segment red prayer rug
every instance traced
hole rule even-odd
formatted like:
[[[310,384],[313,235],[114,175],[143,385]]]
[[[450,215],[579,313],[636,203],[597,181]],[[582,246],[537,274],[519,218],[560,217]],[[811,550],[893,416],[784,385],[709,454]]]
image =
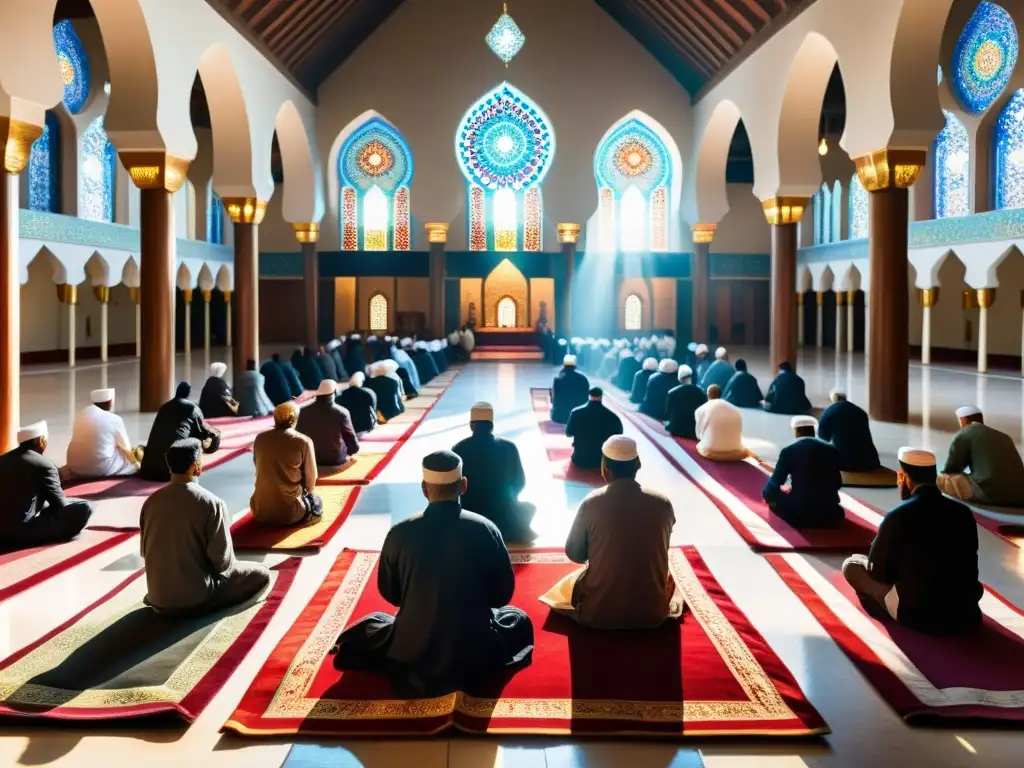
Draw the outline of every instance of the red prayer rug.
[[[1014,546],[1020,549],[1024,544],[1024,521],[1008,521],[994,518],[974,509],[974,517],[980,526]]]
[[[290,587],[299,564],[297,557],[273,567],[274,581],[265,596],[205,617],[173,618],[158,615],[142,603],[147,587],[141,569],[68,621],[0,663],[0,716],[54,720],[107,720],[168,714],[186,722],[194,721],[229,678],[263,632]]]
[[[102,553],[135,536],[136,532],[96,530],[85,529],[78,537],[71,541],[19,550],[0,554],[0,601],[5,600],[78,565]]]
[[[551,398],[550,390],[546,388],[530,388],[532,409],[542,436],[552,473],[554,478],[601,488],[605,484],[599,469],[595,470],[586,470],[578,467],[570,461],[573,450],[572,439],[565,436],[565,427],[550,420]]]
[[[255,520],[250,511],[246,511],[230,528],[235,549],[249,551],[269,551],[286,552],[319,549],[326,545],[336,534],[350,514],[358,498],[361,485],[323,485],[317,484],[315,491],[323,500],[323,515],[317,520],[310,523],[286,528],[275,528],[262,525]]]
[[[932,637],[907,628],[888,618],[878,619],[870,616],[836,567],[795,554],[773,554],[766,558],[878,693],[907,723],[934,722],[938,719],[971,719],[1024,722],[1024,613],[988,587],[980,603],[985,617],[981,630],[973,636],[958,638]]]
[[[670,568],[689,610],[682,621],[668,621],[656,631],[606,632],[586,629],[553,611],[538,598],[578,567],[559,552],[536,550],[511,553],[517,587],[511,604],[526,610],[534,624],[535,640],[532,664],[507,675],[476,695],[458,692],[434,698],[397,699],[385,678],[373,674],[335,671],[329,651],[342,630],[373,611],[395,611],[376,591],[377,552],[343,551],[311,600],[270,656],[223,728],[249,735],[395,736],[433,734],[453,727],[476,733],[690,736],[805,736],[827,733],[829,729],[779,658],[719,585],[694,547],[671,549]]]

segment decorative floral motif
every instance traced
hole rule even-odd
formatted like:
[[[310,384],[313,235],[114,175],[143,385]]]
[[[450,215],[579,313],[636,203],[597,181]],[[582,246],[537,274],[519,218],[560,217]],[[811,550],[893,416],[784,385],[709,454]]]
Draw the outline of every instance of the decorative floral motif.
[[[599,187],[611,187],[621,196],[629,186],[637,186],[646,198],[654,188],[669,184],[671,161],[668,149],[655,131],[638,119],[631,118],[615,129],[602,141],[595,156],[595,175]]]
[[[481,187],[473,185],[470,189],[469,244],[471,251],[483,251],[487,249],[487,244],[485,220],[485,196],[484,191]]]
[[[849,239],[867,238],[869,233],[868,193],[864,188],[858,174],[854,173],[850,181],[849,202],[849,228],[850,232]]]
[[[47,111],[42,133],[32,146],[28,165],[29,183],[29,209],[37,211],[57,212],[60,206],[59,200],[58,183],[60,162],[60,127],[56,115]]]
[[[79,201],[79,216],[87,220],[113,222],[114,218],[114,191],[116,152],[104,129],[104,115],[95,119],[83,133],[81,140],[81,187]]]
[[[409,186],[413,172],[413,161],[411,152],[404,140],[395,128],[381,118],[373,117],[350,135],[343,145],[338,158],[339,177],[343,186],[352,186],[362,194],[377,185],[385,194],[390,195],[400,186]]]
[[[508,15],[506,6],[504,11],[490,31],[485,37],[485,41],[492,52],[507,65],[520,51],[525,44],[526,38],[512,17]]]
[[[639,141],[630,141],[619,146],[616,153],[616,167],[619,173],[625,176],[632,177],[641,176],[649,171],[653,163],[653,157],[645,144]]]
[[[650,249],[654,252],[667,252],[668,246],[667,189],[663,186],[653,190],[651,197],[651,228]]]
[[[376,177],[386,174],[394,164],[394,157],[391,152],[384,144],[377,140],[371,140],[360,148],[358,158],[360,169],[368,176]]]
[[[90,63],[80,39],[70,21],[65,19],[54,26],[53,30],[54,44],[64,85],[63,103],[70,113],[77,114],[83,110],[89,98],[91,82]]]
[[[991,105],[1006,85],[1015,66],[1018,54],[1018,37],[1014,22],[1005,9],[990,2],[981,2],[961,33],[953,52],[951,87],[958,99],[967,111],[974,114],[981,114]]]
[[[935,217],[939,218],[970,215],[969,192],[970,155],[968,133],[962,123],[951,113],[944,110],[946,125],[936,138],[934,150],[935,161],[934,190]]]
[[[411,249],[409,191],[408,187],[401,187],[396,191],[394,199],[394,240],[393,249],[397,251],[407,251]]]
[[[384,331],[388,330],[388,302],[386,297],[381,293],[376,293],[371,298],[369,304],[369,327],[371,331]]]
[[[540,189],[535,187],[527,191],[524,196],[524,241],[523,250],[538,252],[542,250],[542,207]]]
[[[351,187],[345,187],[342,191],[342,249],[352,251],[358,250],[358,234],[356,190]]]

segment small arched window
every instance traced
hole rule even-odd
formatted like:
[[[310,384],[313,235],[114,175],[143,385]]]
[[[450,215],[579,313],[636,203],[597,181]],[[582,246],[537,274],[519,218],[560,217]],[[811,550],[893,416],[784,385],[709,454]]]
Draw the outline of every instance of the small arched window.
[[[513,328],[517,327],[517,309],[515,301],[510,297],[505,297],[499,300],[497,307],[498,328]]]
[[[39,138],[32,144],[28,166],[29,180],[29,208],[36,211],[51,212],[59,212],[60,205],[59,192],[60,158],[60,126],[55,113],[47,111],[43,128]]]
[[[934,149],[935,164],[934,185],[934,200],[935,218],[965,216],[970,214],[969,180],[970,170],[970,154],[969,137],[966,129],[956,116],[945,110],[946,126],[936,137]]]
[[[624,329],[628,331],[631,330],[642,330],[643,310],[642,301],[638,295],[631,294],[625,298],[624,313]]]
[[[384,331],[388,330],[388,302],[386,297],[381,293],[377,293],[371,297],[369,305],[370,331]]]
[[[114,222],[114,196],[116,152],[104,129],[104,116],[100,115],[82,132],[80,171],[81,184],[79,198],[79,217],[87,220],[109,222]]]

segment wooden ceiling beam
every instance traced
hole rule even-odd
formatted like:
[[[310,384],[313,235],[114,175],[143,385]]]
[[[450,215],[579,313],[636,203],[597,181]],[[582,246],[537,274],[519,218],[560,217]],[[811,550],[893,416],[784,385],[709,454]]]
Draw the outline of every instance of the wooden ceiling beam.
[[[275,39],[280,35],[285,34],[296,25],[301,23],[303,19],[315,11],[330,5],[333,0],[322,0],[318,3],[293,0],[288,8],[272,20],[260,34],[271,47],[275,47]]]
[[[730,0],[712,0],[716,8],[719,9],[720,14],[723,13],[731,18],[746,32],[748,36],[754,34],[755,30],[752,24],[739,12],[732,6]]]
[[[310,20],[308,27],[306,31],[288,42],[282,37],[279,48],[282,58],[290,68],[294,68],[312,53],[326,33],[361,0],[339,0],[332,6],[328,6],[328,13],[322,13]],[[374,0],[380,2],[383,0]]]
[[[664,7],[664,12],[689,31],[691,35],[700,40],[704,47],[714,51],[721,62],[727,61],[735,49],[719,36],[716,40],[710,39],[703,29],[689,17],[683,14],[672,4],[668,3]]]
[[[677,39],[685,39],[711,63],[716,70],[726,62],[728,58],[726,54],[709,42],[703,43],[690,31],[680,26],[677,20],[668,16],[656,3],[642,1],[637,4],[645,9],[657,25],[671,30]]]
[[[255,29],[276,10],[280,8],[281,4],[281,0],[268,0],[265,5],[246,22],[254,29]],[[296,0],[292,0],[291,6],[302,5]]]
[[[684,15],[700,26],[706,33],[714,38],[721,49],[728,52],[730,56],[738,50],[742,43],[738,35],[734,33],[734,37],[727,38],[708,22],[708,20],[687,3],[679,4],[673,3],[669,6],[675,9],[676,15]]]
[[[768,23],[772,17],[760,4],[757,0],[742,0],[743,4],[763,23]]]
[[[258,1],[256,0],[237,0],[233,6],[231,6],[231,11],[238,16],[241,17],[250,10],[253,5]]]
[[[670,37],[667,42],[690,66],[694,68],[704,77],[710,77],[716,72],[718,68],[709,63],[700,51],[695,49],[684,40],[673,41]],[[635,17],[655,35],[666,36],[664,27],[660,26],[638,7],[632,4],[623,4],[623,9]]]
[[[744,38],[713,9],[708,6],[703,0],[690,0],[685,5],[689,6],[693,12],[698,12],[705,17],[707,21],[714,25],[727,37],[734,42],[736,46],[741,46],[744,42]]]

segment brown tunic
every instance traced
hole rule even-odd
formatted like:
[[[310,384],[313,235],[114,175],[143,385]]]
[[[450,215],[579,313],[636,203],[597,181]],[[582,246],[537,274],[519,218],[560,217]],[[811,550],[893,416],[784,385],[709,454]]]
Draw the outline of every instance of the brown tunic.
[[[254,443],[255,487],[250,502],[251,511],[256,521],[273,526],[287,526],[296,524],[308,514],[302,498],[304,492],[312,492],[318,477],[314,448],[311,439],[292,428],[282,429],[275,428],[257,435]]]
[[[566,554],[572,561],[587,564],[586,572],[576,582],[572,598],[579,623],[599,629],[640,629],[657,627],[667,618],[673,589],[668,574],[668,550],[671,531],[675,521],[673,507],[666,497],[644,489],[634,480],[621,479],[589,494],[580,506],[566,542]]]

